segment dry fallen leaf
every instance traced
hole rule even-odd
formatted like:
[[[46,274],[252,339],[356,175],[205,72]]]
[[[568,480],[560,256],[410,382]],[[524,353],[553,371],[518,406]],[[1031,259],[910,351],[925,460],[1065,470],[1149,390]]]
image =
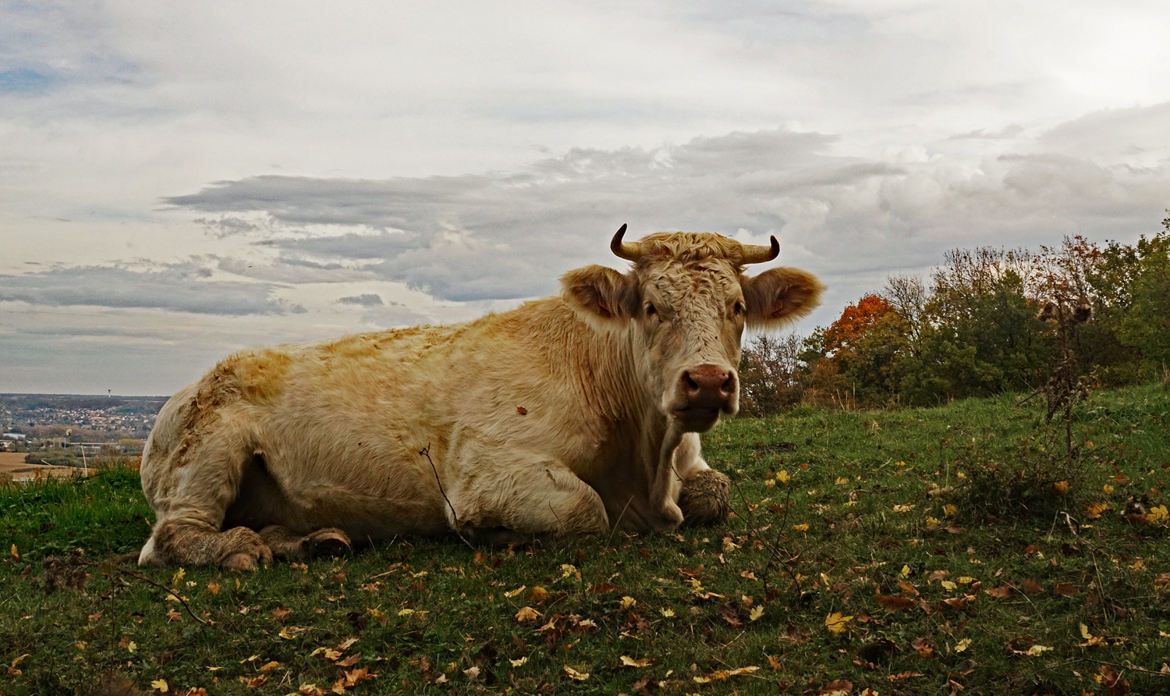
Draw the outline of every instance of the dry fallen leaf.
[[[516,622],[534,621],[538,620],[542,615],[540,612],[529,606],[525,606],[516,612],[515,617]]]
[[[627,667],[642,668],[650,666],[652,662],[651,658],[643,658],[635,659],[625,655],[620,656],[621,665]]]
[[[834,635],[839,635],[845,632],[848,622],[855,618],[852,616],[846,616],[839,612],[831,612],[826,618],[824,622],[827,629]]]
[[[563,667],[564,672],[572,679],[579,681],[584,681],[589,678],[590,674],[586,672],[581,672],[572,668],[565,664]]]
[[[169,690],[169,685],[165,679],[158,679],[150,682],[151,688],[156,690],[162,693],[167,693]]]

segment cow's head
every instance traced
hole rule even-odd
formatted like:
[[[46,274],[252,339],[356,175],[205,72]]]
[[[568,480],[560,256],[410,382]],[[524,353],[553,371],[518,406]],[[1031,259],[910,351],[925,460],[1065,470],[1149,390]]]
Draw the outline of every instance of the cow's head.
[[[624,224],[612,239],[611,248],[616,255],[633,262],[633,269],[625,274],[603,266],[589,266],[569,272],[562,279],[563,295],[579,316],[599,330],[627,333],[634,353],[638,380],[658,401],[659,410],[687,431],[706,431],[725,413],[732,416],[738,409],[739,384],[737,370],[744,325],[771,329],[810,312],[818,303],[823,287],[815,276],[796,268],[773,268],[751,278],[743,274],[744,265],[775,260],[780,249],[774,236],[769,247],[745,245],[714,233],[657,233],[636,242],[623,242]]]

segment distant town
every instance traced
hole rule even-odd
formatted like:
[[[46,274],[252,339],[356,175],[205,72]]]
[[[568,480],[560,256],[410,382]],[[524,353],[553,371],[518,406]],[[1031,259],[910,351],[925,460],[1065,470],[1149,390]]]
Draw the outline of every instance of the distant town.
[[[0,394],[0,465],[0,469],[16,470],[23,464],[86,469],[108,463],[134,461],[140,455],[157,413],[168,397],[130,397],[107,395]]]

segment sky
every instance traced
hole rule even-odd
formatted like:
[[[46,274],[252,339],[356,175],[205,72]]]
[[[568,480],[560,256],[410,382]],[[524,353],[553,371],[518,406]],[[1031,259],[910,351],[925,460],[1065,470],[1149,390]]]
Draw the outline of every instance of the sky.
[[[794,328],[802,332],[835,320],[845,305],[883,287],[889,275],[927,276],[949,248],[982,246],[1039,248],[1070,234],[1125,242],[1159,231],[1170,197],[1170,3],[1151,2],[842,0],[838,2],[735,0],[541,2],[187,2],[7,0],[0,4],[0,392],[167,394],[196,379],[222,357],[245,347],[417,324],[462,321],[556,292],[563,272],[592,262],[625,268],[607,249],[614,230],[628,222],[628,239],[663,230],[711,231],[754,244],[780,239],[780,263],[812,270],[829,286],[822,308]]]

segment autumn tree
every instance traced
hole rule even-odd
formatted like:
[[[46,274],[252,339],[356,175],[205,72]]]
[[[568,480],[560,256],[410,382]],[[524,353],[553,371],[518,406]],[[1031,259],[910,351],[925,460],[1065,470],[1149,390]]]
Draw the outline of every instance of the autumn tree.
[[[802,341],[796,334],[790,334],[782,338],[761,335],[747,342],[743,347],[739,375],[741,388],[740,399],[741,411],[748,415],[758,416],[777,412],[801,402],[804,392],[802,377],[805,367],[799,356],[802,349]]]

